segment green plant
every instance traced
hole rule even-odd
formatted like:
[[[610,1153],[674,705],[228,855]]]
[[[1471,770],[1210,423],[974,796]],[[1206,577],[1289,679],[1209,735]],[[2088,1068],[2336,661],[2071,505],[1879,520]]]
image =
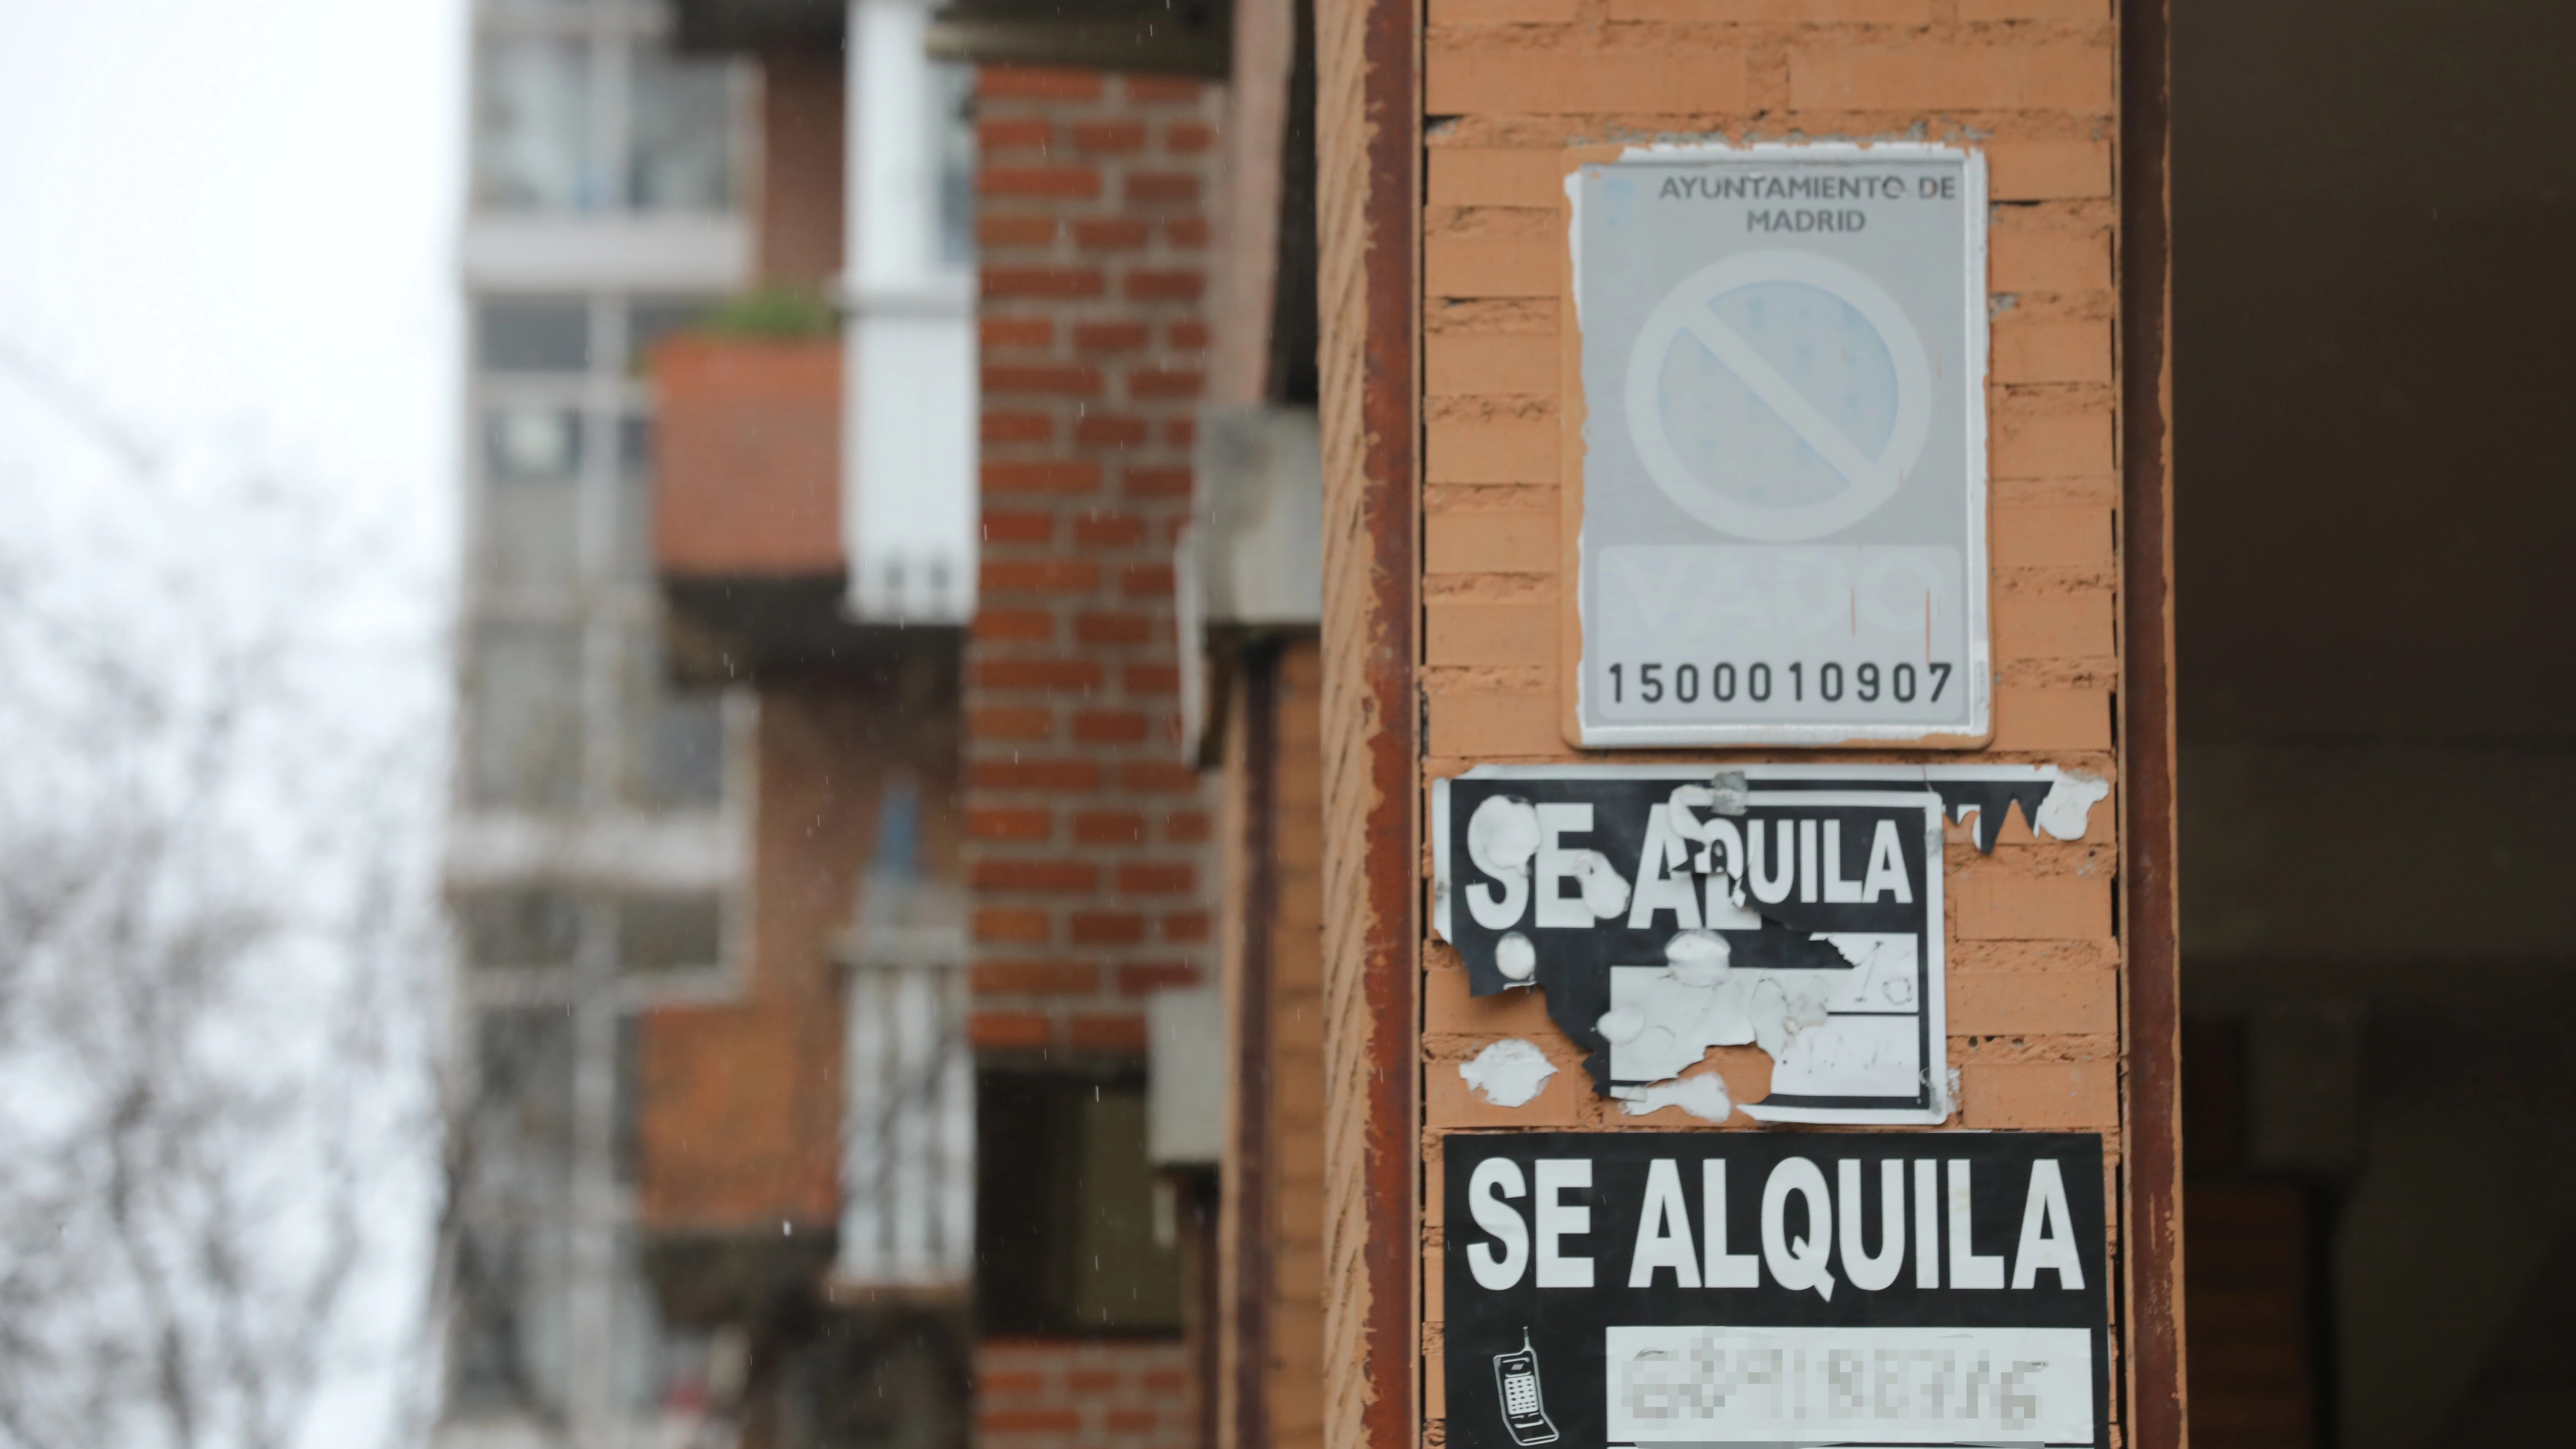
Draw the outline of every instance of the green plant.
[[[768,286],[735,296],[713,309],[699,322],[699,330],[720,335],[781,339],[802,339],[832,336],[838,331],[839,313],[829,301],[814,293],[786,287]]]

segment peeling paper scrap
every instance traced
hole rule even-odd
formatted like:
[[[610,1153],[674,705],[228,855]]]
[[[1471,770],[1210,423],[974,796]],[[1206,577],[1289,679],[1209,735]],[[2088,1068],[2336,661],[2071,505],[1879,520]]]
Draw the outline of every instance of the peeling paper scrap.
[[[1709,1122],[1724,1122],[1733,1114],[1734,1105],[1723,1081],[1713,1071],[1663,1084],[1615,1089],[1624,1115],[1635,1116],[1647,1114],[1667,1106],[1677,1106],[1690,1115]]]
[[[1520,1107],[1537,1097],[1557,1070],[1536,1045],[1524,1039],[1511,1038],[1492,1042],[1474,1058],[1459,1064],[1458,1073],[1474,1094],[1494,1105],[1506,1108]]]
[[[2087,834],[2090,806],[2107,798],[2111,788],[2110,781],[2083,771],[2062,771],[2058,776],[2031,822],[2036,833],[2063,841],[2081,840]]]

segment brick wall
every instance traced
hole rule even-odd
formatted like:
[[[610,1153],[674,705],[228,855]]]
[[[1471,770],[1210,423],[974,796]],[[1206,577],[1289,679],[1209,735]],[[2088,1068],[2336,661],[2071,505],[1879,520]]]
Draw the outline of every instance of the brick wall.
[[[989,1340],[977,1348],[975,1449],[1194,1449],[1198,1428],[1190,1386],[1191,1350],[1180,1343],[1105,1340]]]
[[[1257,696],[1238,683],[1229,712],[1226,829],[1244,832],[1232,851],[1266,851],[1271,874],[1268,909],[1255,918],[1246,892],[1233,889],[1246,864],[1231,858],[1225,924],[1237,1047],[1231,1070],[1262,1075],[1257,1092],[1232,1089],[1235,1112],[1258,1100],[1262,1120],[1235,1124],[1221,1203],[1225,1252],[1220,1444],[1231,1449],[1319,1449],[1323,1441],[1322,1382],[1323,1326],[1323,928],[1320,872],[1323,830],[1319,643],[1309,637],[1283,644],[1274,659],[1255,659],[1243,667],[1270,670],[1270,759],[1252,760],[1244,746]],[[1238,1299],[1247,1293],[1258,1300],[1259,1419],[1248,1425],[1238,1397],[1243,1339]],[[1241,968],[1250,937],[1267,949],[1261,1060],[1247,1060],[1241,1027],[1252,982]],[[1267,768],[1271,814],[1266,834],[1253,835],[1250,810],[1240,808],[1258,768]],[[1256,1201],[1241,1185],[1254,1178],[1260,1183]]]
[[[763,284],[819,292],[839,271],[843,244],[846,62],[838,46],[775,48],[761,54],[761,170],[757,192],[758,267]]]
[[[975,1044],[985,1051],[1143,1052],[1143,995],[1197,979],[1210,951],[1208,791],[1178,751],[1179,675],[1172,607],[1171,541],[1188,510],[1193,407],[1202,389],[1208,191],[1219,92],[1194,80],[991,67],[979,75],[983,550],[980,606],[967,651],[969,862],[975,944]]]
[[[1559,377],[1563,146],[1644,136],[1978,138],[1993,166],[1990,289],[1998,297],[1990,394],[1997,734],[1989,759],[2050,761],[2109,775],[2114,681],[2114,230],[2115,29],[2105,0],[1429,0],[1423,105],[1444,122],[1427,140],[1424,234],[1424,779],[1454,774],[1478,762],[1575,759],[1559,733]],[[2038,842],[2016,815],[1990,856],[1953,831],[1947,847],[1951,1062],[1962,1070],[1962,1126],[2101,1130],[2118,1156],[2118,959],[2111,908],[2116,821],[2101,807],[2085,842]],[[1424,946],[1424,1125],[1643,1128],[1693,1125],[1677,1108],[1628,1119],[1592,1093],[1574,1052],[1535,999],[1471,1001],[1456,954],[1432,941]],[[1546,1043],[1561,1069],[1538,1100],[1510,1111],[1468,1097],[1455,1064],[1505,1034]],[[1442,1418],[1437,1136],[1426,1136],[1424,1414]],[[1739,1101],[1768,1091],[1769,1059],[1747,1047],[1712,1054]]]
[[[842,362],[839,340],[801,341],[684,333],[659,343],[651,358],[656,404],[654,517],[656,564],[666,577],[837,575],[844,567],[840,520],[840,425]]]

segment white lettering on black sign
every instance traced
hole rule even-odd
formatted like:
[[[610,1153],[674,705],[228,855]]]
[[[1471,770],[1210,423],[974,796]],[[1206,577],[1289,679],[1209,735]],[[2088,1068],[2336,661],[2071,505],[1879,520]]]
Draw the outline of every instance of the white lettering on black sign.
[[[1948,1116],[1941,855],[1943,819],[1973,819],[1983,848],[2015,803],[2035,827],[2083,834],[2085,810],[2108,786],[2046,766],[1746,766],[1720,771],[1669,766],[1482,767],[1434,784],[1435,930],[1459,952],[1475,995],[1543,989],[1550,1019],[1588,1053],[1585,1064],[1599,1093],[1640,1104],[1720,1046],[1757,1045],[1773,1059],[1769,1095],[1741,1108],[1762,1121],[1930,1125]]]
[[[1447,1442],[1461,1449],[1543,1444],[2103,1444],[2109,1351],[2101,1139],[2077,1134],[1788,1135],[1635,1133],[1445,1135]]]

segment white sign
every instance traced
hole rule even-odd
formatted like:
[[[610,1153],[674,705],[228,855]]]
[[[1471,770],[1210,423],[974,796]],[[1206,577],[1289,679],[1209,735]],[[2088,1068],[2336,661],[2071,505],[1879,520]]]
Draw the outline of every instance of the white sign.
[[[1611,1445],[1694,1444],[1838,1445],[2089,1444],[2096,1436],[2091,1332],[2083,1328],[1979,1327],[1863,1327],[1612,1326],[1607,1331],[1607,1435]]]
[[[1568,177],[1584,425],[1579,476],[1568,494],[1579,542],[1576,736],[1585,747],[1980,741],[1990,726],[1986,574],[1984,184],[1979,154],[1937,145],[1893,143],[1873,146],[1653,147],[1582,165]]]

